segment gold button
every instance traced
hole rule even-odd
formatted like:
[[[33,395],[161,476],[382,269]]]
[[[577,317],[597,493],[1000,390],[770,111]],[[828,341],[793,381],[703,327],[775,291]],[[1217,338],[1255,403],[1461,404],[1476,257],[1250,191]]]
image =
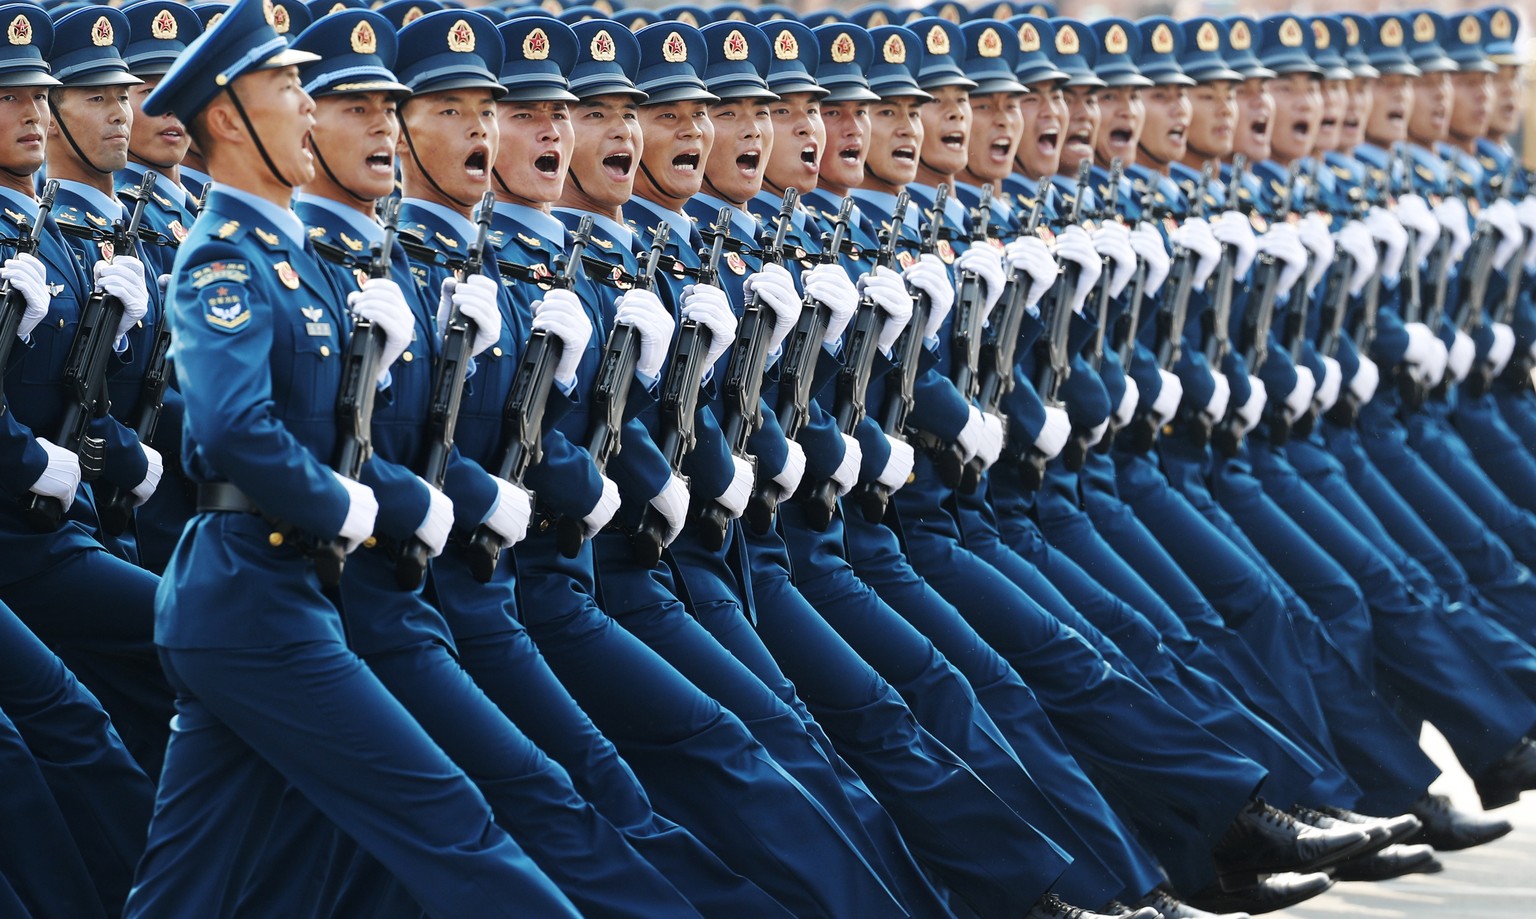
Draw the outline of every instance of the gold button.
[[[65,327],[65,319],[60,318],[58,325],[61,330]]]
[[[503,354],[503,350],[498,346],[492,348],[493,356],[497,357],[501,357]]]
[[[274,531],[269,534],[268,540],[271,547],[278,547],[284,544],[284,535],[280,532]]]
[[[373,536],[368,536],[361,545],[365,548],[372,549],[377,545],[377,539]]]
[[[402,359],[405,363],[409,363],[413,361],[414,357],[412,352],[407,351],[402,354]]]
[[[331,354],[329,347],[326,345],[322,345],[320,348],[320,355],[323,357],[327,357]]]

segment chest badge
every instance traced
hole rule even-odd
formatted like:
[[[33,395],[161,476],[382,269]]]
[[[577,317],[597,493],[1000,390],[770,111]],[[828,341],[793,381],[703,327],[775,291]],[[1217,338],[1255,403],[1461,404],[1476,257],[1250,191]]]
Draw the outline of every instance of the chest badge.
[[[188,229],[178,220],[172,220],[169,225],[169,229],[174,239],[179,243],[185,241],[189,234]]]
[[[288,289],[297,290],[300,285],[300,280],[294,268],[286,261],[281,261],[274,264],[274,269],[280,282]]]
[[[726,253],[725,258],[727,266],[732,273],[739,276],[745,274],[747,270],[747,266],[739,253],[732,251]]]

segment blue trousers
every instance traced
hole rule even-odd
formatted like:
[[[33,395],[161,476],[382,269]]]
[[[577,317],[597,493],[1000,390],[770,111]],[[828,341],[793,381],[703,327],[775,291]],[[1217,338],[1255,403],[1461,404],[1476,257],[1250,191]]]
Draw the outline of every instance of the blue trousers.
[[[1483,472],[1510,501],[1527,511],[1536,512],[1536,457],[1507,421],[1492,392],[1475,399],[1460,391],[1449,419]],[[1526,406],[1517,402],[1512,405],[1511,412],[1523,412]]]
[[[1407,423],[1409,443],[1424,460],[1510,550],[1526,566],[1536,565],[1536,515],[1508,496],[1492,481],[1475,459],[1462,437],[1447,421],[1448,405],[1431,403],[1412,416]]]
[[[1501,380],[1495,383],[1492,391],[1502,416],[1507,424],[1515,433],[1519,441],[1529,451],[1536,455],[1536,391],[1527,386],[1516,388]]]

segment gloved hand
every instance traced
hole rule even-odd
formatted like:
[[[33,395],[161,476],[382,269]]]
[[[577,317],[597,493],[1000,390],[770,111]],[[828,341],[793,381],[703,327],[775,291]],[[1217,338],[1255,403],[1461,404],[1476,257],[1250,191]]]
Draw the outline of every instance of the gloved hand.
[[[1528,195],[1520,200],[1516,206],[1517,216],[1523,229],[1530,237],[1524,252],[1524,266],[1526,271],[1536,271],[1536,195]]]
[[[1434,209],[1435,216],[1443,232],[1449,234],[1451,242],[1449,252],[1450,265],[1461,261],[1470,244],[1471,235],[1469,225],[1469,216],[1464,203],[1456,196],[1449,196],[1442,199]]]
[[[960,450],[963,461],[968,462],[974,458],[980,446],[985,427],[984,416],[976,406],[969,406],[968,419],[956,438],[956,445]]]
[[[1093,427],[1090,431],[1086,439],[1087,445],[1091,448],[1098,445],[1103,439],[1108,430],[1108,418]]]
[[[773,478],[774,483],[779,487],[782,497],[786,498],[794,494],[797,490],[803,477],[806,461],[803,449],[797,441],[790,439],[787,443],[788,453],[783,467]]]
[[[1242,432],[1251,431],[1262,419],[1264,410],[1267,404],[1267,391],[1263,383],[1257,376],[1249,375],[1250,395],[1247,401],[1237,408],[1237,416]]]
[[[1136,256],[1130,242],[1130,232],[1124,225],[1117,222],[1109,222],[1102,225],[1091,234],[1095,249],[1101,257],[1108,258],[1112,269],[1108,291],[1110,298],[1119,297],[1134,275],[1136,267]]]
[[[844,457],[831,475],[837,496],[841,497],[849,492],[857,482],[859,469],[862,463],[862,448],[856,439],[846,434],[841,434],[845,449]]]
[[[983,326],[1002,295],[1006,279],[1004,273],[1001,253],[991,245],[980,243],[969,247],[959,255],[954,265],[956,278],[960,277],[961,272],[970,271],[975,273],[981,284],[983,296],[983,308],[982,315]]]
[[[429,557],[437,557],[444,550],[453,522],[453,503],[445,494],[429,483],[423,482],[429,493],[429,504],[426,514],[414,534],[427,548]]]
[[[749,459],[740,456],[732,455],[733,473],[731,482],[723,493],[714,500],[726,510],[731,518],[739,518],[744,511],[753,491],[755,476],[755,468]]]
[[[929,342],[934,339],[953,306],[954,290],[943,262],[935,254],[929,253],[921,256],[918,261],[904,271],[903,276],[909,286],[927,294],[930,299],[930,309],[927,323],[923,329],[924,339]]]
[[[1323,379],[1318,385],[1314,398],[1320,412],[1328,412],[1336,403],[1340,394],[1342,382],[1342,370],[1337,360],[1331,357],[1323,356],[1321,360],[1324,367]]]
[[[605,475],[601,475],[602,489],[595,506],[582,520],[585,537],[589,539],[593,537],[608,525],[621,506],[621,498],[617,485]]]
[[[916,457],[913,448],[904,440],[886,435],[890,452],[885,466],[875,480],[893,494],[906,484],[911,475]]]
[[[1384,250],[1380,263],[1381,272],[1385,278],[1394,279],[1399,277],[1408,241],[1407,232],[1397,218],[1379,206],[1373,206],[1368,212],[1364,222],[1373,240],[1383,244]]]
[[[71,507],[81,481],[82,471],[76,454],[43,438],[36,438],[36,442],[43,448],[47,455],[47,465],[39,477],[28,489],[33,493],[59,500],[66,511]]]
[[[1367,225],[1359,220],[1351,220],[1344,225],[1337,238],[1338,248],[1353,258],[1353,270],[1348,280],[1350,296],[1359,296],[1378,267],[1378,255],[1375,242]]]
[[[988,412],[983,417],[984,428],[981,440],[975,457],[980,460],[984,469],[992,466],[1000,456],[1005,441],[1006,431],[1002,420],[998,415]]]
[[[1450,374],[1451,383],[1459,383],[1465,380],[1471,369],[1476,356],[1476,347],[1470,336],[1464,332],[1457,330],[1448,354],[1447,369]]]
[[[1486,360],[1492,370],[1492,375],[1496,377],[1503,373],[1512,357],[1516,341],[1512,328],[1506,324],[1494,321],[1491,325],[1492,340]]]
[[[1147,297],[1155,296],[1165,281],[1171,269],[1171,260],[1163,239],[1159,232],[1148,222],[1142,221],[1131,231],[1130,240],[1133,248],[1138,256],[1147,266],[1147,277],[1144,292]]]
[[[93,267],[97,288],[121,301],[124,309],[114,335],[114,341],[118,341],[147,314],[149,298],[143,265],[140,260],[131,256],[116,256],[109,262],[100,259]]]
[[[1410,253],[1417,263],[1422,263],[1433,248],[1441,231],[1439,221],[1424,198],[1416,194],[1410,194],[1397,197],[1393,213],[1406,231],[1416,231],[1418,235],[1414,252]]]
[[[1026,277],[1028,286],[1025,295],[1025,309],[1031,312],[1036,311],[1040,300],[1051,287],[1056,279],[1059,268],[1049,246],[1041,239],[1035,236],[1020,236],[1007,245],[1004,256],[1010,272],[1020,272]]]
[[[24,252],[6,260],[0,268],[0,281],[9,282],[14,290],[21,294],[26,305],[17,332],[19,338],[26,340],[49,311],[51,296],[46,280],[46,266],[35,256]]]
[[[1073,312],[1079,314],[1083,312],[1086,300],[1102,272],[1102,259],[1094,248],[1092,239],[1083,227],[1074,225],[1067,228],[1055,238],[1055,257],[1064,266],[1070,263],[1079,265],[1080,271],[1076,286],[1069,293],[1069,304]]]
[[[1305,280],[1307,294],[1312,293],[1322,281],[1332,263],[1334,256],[1334,243],[1328,220],[1313,212],[1304,217],[1297,226],[1298,235],[1311,257],[1308,274]]]
[[[684,287],[680,300],[680,313],[684,319],[696,321],[707,330],[709,341],[705,357],[705,367],[713,367],[718,359],[732,346],[737,328],[737,320],[726,295],[718,286],[691,284]]]
[[[545,292],[542,299],[532,304],[533,318],[531,328],[535,331],[543,331],[550,337],[559,341],[561,346],[560,358],[556,366],[554,378],[559,385],[568,388],[575,384],[579,365],[593,334],[593,325],[578,296],[571,291],[558,289]]]
[[[1443,374],[1448,356],[1443,344],[1427,326],[1418,322],[1405,323],[1405,330],[1408,335],[1408,341],[1403,360],[1408,365],[1413,377],[1422,383],[1433,378],[1436,384]]]
[[[1032,446],[1048,459],[1053,459],[1061,453],[1071,432],[1071,423],[1065,410],[1056,406],[1045,406],[1045,421]]]
[[[1494,250],[1493,263],[1497,269],[1506,265],[1524,243],[1523,231],[1515,207],[1508,199],[1501,198],[1496,200],[1488,207],[1480,212],[1477,218],[1479,224],[1488,224],[1499,232],[1499,241]]]
[[[626,323],[633,326],[640,339],[640,351],[635,372],[646,379],[657,379],[665,360],[675,327],[673,317],[652,291],[633,289],[623,294],[616,302],[615,323]]]
[[[530,493],[513,483],[498,477],[492,477],[500,496],[495,508],[485,522],[487,527],[499,536],[503,549],[516,544],[525,538],[533,511],[533,502]],[[448,506],[451,524],[451,501]]]
[[[146,460],[146,473],[144,479],[131,490],[132,506],[136,508],[146,503],[156,490],[163,475],[163,460],[161,454],[153,448],[141,442],[140,446]]]
[[[338,536],[347,554],[351,553],[372,535],[378,509],[376,496],[370,487],[332,471],[332,474],[345,491],[349,502],[347,511]]]
[[[1233,278],[1240,280],[1246,276],[1258,251],[1258,239],[1248,218],[1238,211],[1226,211],[1210,224],[1212,233],[1222,244],[1233,247],[1236,255],[1234,262]]]
[[[460,281],[450,276],[443,279],[440,289],[440,297],[436,316],[439,333],[446,334],[453,311],[456,306],[462,317],[474,325],[474,339],[470,349],[472,357],[477,356],[501,338],[502,318],[498,303],[497,283],[483,275],[476,275]]]
[[[1229,406],[1231,391],[1231,386],[1225,374],[1220,372],[1213,372],[1212,377],[1214,385],[1212,395],[1202,410],[1206,419],[1213,423],[1218,423],[1225,418]]]
[[[1202,218],[1190,217],[1170,235],[1171,242],[1190,251],[1197,259],[1192,276],[1193,285],[1195,289],[1203,288],[1214,270],[1221,254],[1221,244],[1214,235],[1208,223]]]
[[[802,298],[796,291],[791,274],[781,265],[769,262],[745,278],[743,285],[744,293],[749,297],[755,294],[773,315],[773,326],[768,342],[768,354],[776,353],[793,327],[802,310]]]
[[[391,366],[408,347],[414,333],[414,317],[398,285],[388,278],[367,279],[360,290],[347,295],[348,306],[355,317],[371,322],[384,336],[377,377],[377,382],[382,385],[388,378]]]
[[[1367,357],[1361,356],[1359,360],[1359,366],[1349,382],[1349,389],[1357,404],[1362,406],[1370,402],[1379,386],[1380,378],[1379,367]]]
[[[1136,410],[1139,404],[1139,386],[1132,377],[1127,374],[1124,378],[1125,389],[1113,415],[1113,419],[1117,429],[1126,427],[1134,418]]]
[[[1295,369],[1297,377],[1297,382],[1295,386],[1287,395],[1284,401],[1286,416],[1289,420],[1294,421],[1302,416],[1311,405],[1316,389],[1316,380],[1310,369],[1305,366],[1297,365]]]
[[[660,512],[666,523],[667,529],[663,541],[663,546],[669,546],[680,533],[686,521],[690,498],[687,482],[674,473],[660,493],[650,500],[650,504]]]
[[[846,272],[837,262],[817,266],[802,274],[802,283],[807,294],[830,309],[830,316],[822,341],[827,346],[835,345],[841,338],[858,304],[858,293]]]
[[[1157,427],[1161,427],[1171,421],[1175,416],[1183,394],[1182,381],[1171,372],[1159,368],[1158,372],[1161,384],[1159,392],[1149,411]]]
[[[861,277],[858,285],[859,295],[869,297],[887,317],[881,325],[878,341],[879,351],[888,355],[910,320],[913,307],[913,300],[905,282],[899,273],[887,266],[878,266]]]
[[[1277,286],[1277,297],[1284,297],[1292,288],[1305,270],[1306,264],[1306,249],[1302,244],[1295,228],[1288,224],[1274,224],[1259,239],[1260,251],[1272,255],[1282,266]]]

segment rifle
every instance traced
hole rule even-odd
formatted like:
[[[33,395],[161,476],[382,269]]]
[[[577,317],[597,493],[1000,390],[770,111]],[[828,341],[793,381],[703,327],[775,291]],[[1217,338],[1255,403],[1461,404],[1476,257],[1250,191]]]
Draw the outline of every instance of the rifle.
[[[103,473],[105,464],[105,441],[87,434],[90,422],[108,416],[111,405],[106,379],[114,345],[113,337],[124,310],[124,304],[116,297],[97,288],[82,308],[76,334],[65,362],[63,381],[69,394],[55,443],[76,453],[82,469],[82,481],[94,481]],[[132,254],[138,251],[140,222],[158,174],[149,169],[137,189],[137,198],[127,224],[117,221],[111,239],[114,253]],[[63,503],[58,498],[32,494],[25,510],[30,524],[40,532],[52,532],[62,525],[65,512]]]
[[[801,312],[785,343],[780,372],[781,386],[780,398],[775,410],[786,440],[794,440],[808,419],[814,374],[827,324],[830,318],[830,309],[807,294],[803,299]],[[746,518],[755,533],[764,534],[771,528],[780,499],[780,491],[772,481],[759,484],[748,506]],[[822,250],[817,257],[819,264],[833,264],[839,259],[852,217],[853,199],[844,199]]]
[[[726,442],[733,456],[746,458],[756,470],[756,458],[747,452],[748,441],[763,423],[760,399],[767,354],[767,346],[773,327],[773,318],[755,293],[747,302],[738,321],[736,338],[728,361],[723,393],[725,412],[722,428]],[[785,191],[771,240],[763,252],[763,264],[783,264],[785,239],[792,222],[799,195],[797,188],[789,187]],[[726,509],[717,502],[712,502],[698,515],[702,541],[710,551],[719,551],[724,545],[731,518]],[[771,499],[758,497],[759,488],[755,487],[749,503],[748,514],[763,513],[761,503]],[[766,512],[770,521],[772,512],[770,507]],[[771,484],[763,487],[774,490]]]
[[[18,339],[20,325],[26,308],[25,298],[7,281],[0,285],[0,376],[5,372],[13,346]],[[37,249],[58,190],[58,181],[49,179],[43,190],[40,200],[38,217],[29,224],[24,218],[18,226],[18,238],[15,245],[16,254],[34,254]]]
[[[528,469],[543,459],[542,438],[543,418],[554,376],[563,348],[543,330],[534,330],[530,335],[503,407],[503,434],[497,476],[522,487]],[[471,573],[480,583],[488,583],[494,575],[503,547],[503,538],[484,523],[475,528],[466,550]],[[594,217],[584,214],[572,236],[570,248],[560,272],[546,281],[551,289],[572,290],[582,267],[583,252],[590,241]]]
[[[1106,256],[1101,261],[1101,278],[1094,289],[1096,326],[1086,361],[1096,372],[1101,368],[1108,330],[1111,301],[1109,292],[1112,269],[1111,260]],[[1101,225],[1117,221],[1117,191],[1123,171],[1123,162],[1118,157],[1112,160],[1106,188],[1112,191],[1102,199],[1096,216]],[[1070,471],[1078,471],[1084,466],[1089,448],[1089,431],[1074,429],[1062,453],[1063,465]]]
[[[1222,255],[1211,281],[1212,308],[1210,313],[1211,331],[1205,342],[1205,354],[1213,372],[1218,372],[1230,350],[1230,315],[1233,296],[1233,285],[1237,252],[1234,246],[1223,245]],[[1236,211],[1240,205],[1239,191],[1245,176],[1247,164],[1245,154],[1238,153],[1233,156],[1231,173],[1227,190],[1226,209]]]
[[[1125,308],[1115,325],[1113,345],[1120,360],[1123,374],[1129,377],[1134,356],[1150,265],[1144,260],[1139,260],[1130,285],[1130,294]],[[1118,429],[1114,427],[1112,415],[1108,428],[1095,449],[1101,454],[1108,454],[1112,449]],[[1145,218],[1150,211],[1154,192],[1150,186],[1144,186],[1139,202],[1140,220]],[[1141,450],[1150,449],[1150,443]]]
[[[441,489],[445,480],[470,359],[470,348],[475,336],[474,323],[454,307],[448,318],[429,405],[427,454],[420,476],[432,486]],[[495,193],[486,191],[477,214],[477,237],[455,274],[462,280],[481,273],[495,206]],[[428,547],[418,538],[412,535],[403,545],[396,563],[396,582],[403,589],[412,589],[419,584],[430,557]]]
[[[1306,288],[1306,279],[1310,274],[1315,257],[1309,253],[1306,266],[1298,283],[1302,285],[1300,290],[1293,292],[1286,315],[1282,336],[1293,364],[1299,366],[1307,336],[1307,327],[1312,295]],[[1291,420],[1282,412],[1276,412],[1271,416],[1269,432],[1271,443],[1279,447],[1288,442],[1294,429],[1303,433],[1310,431],[1315,419],[1314,408],[1310,405],[1301,415]],[[1299,191],[1292,196],[1290,211],[1299,214],[1306,208],[1306,199],[1301,197],[1300,190],[1315,190],[1315,159],[1312,163],[1313,174],[1301,175],[1298,163],[1291,168]],[[1347,285],[1347,273],[1341,281]]]
[[[662,438],[660,449],[674,474],[680,475],[682,462],[695,444],[694,426],[698,397],[706,368],[705,359],[710,340],[708,331],[696,320],[684,319],[678,329],[660,399]],[[635,558],[647,567],[656,565],[666,544],[668,524],[659,510],[647,503],[632,541]],[[711,248],[696,276],[695,284],[712,286],[718,277],[719,262],[730,234],[731,208],[722,207],[710,232]]]
[[[926,293],[919,291],[915,298],[912,316],[894,348],[896,355],[896,386],[889,388],[880,418],[881,428],[890,437],[903,436],[907,417],[915,401],[915,385],[925,326],[931,309],[931,301]],[[883,520],[888,506],[891,490],[879,482],[869,482],[860,486],[858,500],[867,522],[878,523]],[[919,246],[919,254],[928,254],[936,251],[942,228],[942,215],[947,201],[948,185],[937,185],[933,209],[934,216]],[[893,222],[889,231],[894,236],[899,236],[902,226]]]
[[[879,307],[869,296],[863,296],[852,319],[844,365],[837,376],[837,395],[834,414],[839,431],[851,436],[867,414],[866,396],[881,328],[887,320],[882,317]],[[814,530],[823,531],[829,526],[836,507],[837,497],[835,484],[829,479],[816,484],[805,503],[807,522]],[[899,193],[893,211],[890,231],[884,233],[874,261],[874,267],[889,267],[895,260],[895,248],[910,200],[908,192],[904,190]]]
[[[615,324],[607,340],[594,387],[592,421],[588,437],[588,449],[598,473],[604,472],[609,460],[621,450],[621,434],[630,382],[634,375],[640,348],[640,334],[628,322]],[[663,220],[654,227],[652,245],[645,263],[633,280],[631,289],[650,290],[670,239],[670,225]],[[586,540],[585,523],[579,518],[562,516],[557,519],[557,545],[564,558],[576,558]]]
[[[1485,223],[1479,225],[1472,240],[1463,277],[1462,291],[1456,321],[1458,331],[1469,334],[1485,324],[1487,290],[1494,267],[1494,252],[1503,235]],[[1475,398],[1485,394],[1491,381],[1491,369],[1486,362],[1478,362],[1470,371],[1464,382],[1469,395]],[[1511,160],[1502,176],[1495,180],[1500,190],[1499,199],[1506,197],[1513,180]],[[1450,384],[1448,378],[1436,392],[1443,401]]]

